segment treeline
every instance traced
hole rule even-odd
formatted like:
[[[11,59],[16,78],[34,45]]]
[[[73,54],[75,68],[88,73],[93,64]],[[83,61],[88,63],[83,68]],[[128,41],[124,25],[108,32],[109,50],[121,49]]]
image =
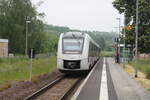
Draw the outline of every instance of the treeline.
[[[150,51],[150,0],[139,0],[139,14],[138,12],[139,17],[138,24],[139,28],[138,33],[139,31],[138,40],[138,45],[139,49],[138,51],[142,53],[149,53]],[[135,34],[136,14],[136,0],[116,0],[113,2],[113,6],[121,13],[125,13],[126,17],[125,15],[126,22],[125,20],[126,26],[131,24],[132,28],[131,30],[127,30],[127,28],[124,28],[126,32],[126,39],[125,37],[127,44],[131,44],[133,49],[135,46],[135,36],[136,32]],[[123,8],[125,9],[122,9]]]
[[[102,50],[107,51],[111,51],[114,49],[112,48],[113,42],[115,40],[113,40],[116,35],[116,33],[112,32],[105,32],[94,31],[90,32],[86,32],[89,33],[90,36],[101,46]]]
[[[68,32],[72,30],[68,27],[59,26],[49,25],[45,24],[44,28],[45,32],[53,33],[51,32],[53,32],[57,34],[57,33],[61,34],[60,33]]]
[[[46,33],[45,31],[44,33],[44,24],[42,20],[39,19],[41,19],[45,16],[44,15],[43,13],[39,13],[36,11],[36,7],[34,6],[33,5],[30,0],[0,0],[0,38],[4,38],[9,40],[9,53],[22,54],[26,53],[25,52],[26,30],[27,32],[26,28],[28,28],[28,48],[34,48],[36,53],[40,53],[54,51],[54,50],[56,47],[57,41],[58,39],[56,35]],[[32,23],[26,23],[26,21],[30,21]]]
[[[88,33],[93,39],[94,40],[99,44],[102,49],[103,50],[107,51],[111,51],[113,50],[112,46],[113,44],[113,40],[114,38],[117,34],[113,32],[107,32],[93,31],[84,31],[75,29],[71,29],[68,27],[57,26],[51,25],[45,25],[45,29],[44,27],[45,32],[48,32],[50,34],[54,34],[58,36],[61,34],[59,33],[72,32],[70,31],[75,32],[73,31],[78,32]]]
[[[71,29],[67,27],[58,26],[48,25],[43,23],[42,19],[44,18],[44,14],[43,13],[39,13],[36,11],[36,7],[32,4],[30,0],[0,0],[0,38],[8,39],[9,41],[9,53],[20,54],[24,54],[25,52],[26,35],[27,29],[28,27],[28,36],[27,34],[28,40],[28,50],[29,48],[33,48],[35,49],[35,53],[44,53],[55,52],[57,47],[58,38],[61,32],[62,33],[72,31],[85,32],[91,35],[103,49],[111,50],[111,48],[112,38],[113,34],[105,32],[92,31],[84,31]],[[30,23],[27,23],[27,21],[30,21]]]

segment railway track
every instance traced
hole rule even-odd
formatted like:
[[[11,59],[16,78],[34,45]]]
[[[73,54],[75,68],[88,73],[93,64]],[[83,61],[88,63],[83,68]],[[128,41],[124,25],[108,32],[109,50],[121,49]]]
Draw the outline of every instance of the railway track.
[[[69,99],[74,91],[75,93],[75,91],[78,87],[82,81],[86,76],[86,74],[83,74],[82,76],[78,74],[79,75],[63,75],[58,78],[49,84],[42,88],[40,90],[25,98],[24,100],[67,100],[69,96]],[[92,66],[96,66],[94,65],[96,64],[98,60],[97,60],[95,64]],[[102,60],[101,58],[100,60]]]
[[[67,98],[78,85],[81,81],[84,78],[82,77],[70,77],[66,75],[62,76],[58,78],[52,82],[41,89],[40,90],[25,98],[24,100],[66,100]]]

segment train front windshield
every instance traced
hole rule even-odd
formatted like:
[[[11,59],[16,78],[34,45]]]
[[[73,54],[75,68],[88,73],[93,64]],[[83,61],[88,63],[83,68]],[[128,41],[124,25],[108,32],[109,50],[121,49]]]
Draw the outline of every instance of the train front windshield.
[[[82,53],[83,45],[84,39],[82,38],[75,38],[77,39],[71,38],[64,38],[63,41],[63,53]]]

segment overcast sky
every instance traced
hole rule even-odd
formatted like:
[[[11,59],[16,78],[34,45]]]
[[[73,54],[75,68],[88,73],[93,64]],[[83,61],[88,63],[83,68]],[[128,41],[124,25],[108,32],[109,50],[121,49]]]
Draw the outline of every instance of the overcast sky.
[[[108,32],[113,30],[115,31],[114,27],[116,27],[118,26],[118,22],[116,19],[117,17],[121,17],[116,9],[113,8],[112,3],[113,0],[43,0],[44,2],[38,9],[39,12],[44,12],[46,16],[45,15],[44,21],[48,24],[50,24],[62,26],[67,26],[73,29],[88,30],[107,31],[109,31]],[[36,4],[41,0],[32,0],[33,3]]]

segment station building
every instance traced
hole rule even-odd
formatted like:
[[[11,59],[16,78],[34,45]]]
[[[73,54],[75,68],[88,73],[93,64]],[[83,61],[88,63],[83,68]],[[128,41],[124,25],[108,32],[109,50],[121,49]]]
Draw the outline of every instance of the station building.
[[[6,39],[0,39],[0,57],[8,57],[8,40]]]

